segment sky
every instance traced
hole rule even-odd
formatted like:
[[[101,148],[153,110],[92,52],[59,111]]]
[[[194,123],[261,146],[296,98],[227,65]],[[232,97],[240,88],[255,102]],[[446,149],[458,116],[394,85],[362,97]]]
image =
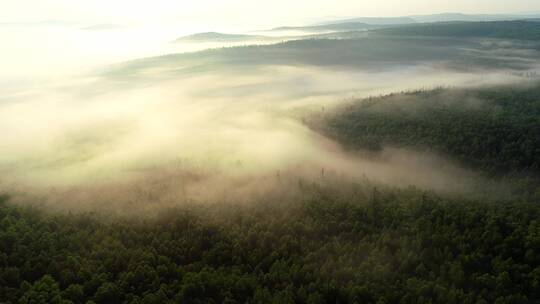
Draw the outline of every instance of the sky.
[[[0,6],[0,22],[19,22],[23,21],[60,20],[72,22],[137,24],[157,22],[189,24],[199,26],[226,26],[231,27],[243,25],[266,26],[289,24],[293,25],[317,21],[322,18],[362,16],[391,16],[448,12],[477,13],[497,13],[536,12],[540,11],[540,1],[536,0],[388,0],[381,1],[367,0],[259,0],[255,1],[235,0],[205,0],[191,1],[156,0],[150,1],[134,0],[2,0]]]

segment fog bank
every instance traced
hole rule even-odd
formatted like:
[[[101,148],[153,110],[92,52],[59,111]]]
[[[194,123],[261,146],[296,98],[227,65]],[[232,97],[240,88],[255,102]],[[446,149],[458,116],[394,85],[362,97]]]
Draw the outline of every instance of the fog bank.
[[[144,69],[123,69],[120,76],[107,72],[86,74],[38,86],[11,86],[0,95],[0,191],[29,192],[47,198],[42,201],[69,200],[83,204],[93,204],[94,198],[108,204],[144,199],[169,205],[179,201],[206,201],[226,196],[234,198],[254,190],[273,193],[280,178],[317,180],[330,174],[349,181],[366,180],[402,187],[411,185],[443,192],[470,193],[479,184],[490,184],[479,176],[437,156],[387,148],[381,155],[344,152],[338,144],[305,126],[304,120],[351,99],[407,90],[427,89],[439,86],[473,86],[521,81],[522,77],[507,70],[451,69],[441,62],[429,61],[411,64],[388,64],[381,70],[300,64],[242,64],[210,65],[200,71],[193,68],[205,63],[205,56],[190,55],[192,59],[179,62],[150,59],[143,62]],[[189,72],[177,73],[180,64],[189,64]],[[137,197],[139,187],[150,195]]]

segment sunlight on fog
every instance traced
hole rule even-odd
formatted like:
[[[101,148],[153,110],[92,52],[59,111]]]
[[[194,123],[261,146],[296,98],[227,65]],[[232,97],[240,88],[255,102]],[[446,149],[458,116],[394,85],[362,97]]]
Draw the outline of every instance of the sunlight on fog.
[[[253,73],[215,72],[211,75],[203,75],[165,80],[149,85],[133,82],[126,86],[105,85],[108,77],[72,80],[53,87],[26,91],[13,102],[0,105],[0,128],[3,140],[0,144],[0,170],[13,181],[47,184],[71,184],[83,182],[103,182],[121,177],[132,177],[142,170],[181,165],[180,169],[217,170],[228,174],[269,173],[304,164],[311,164],[318,168],[334,168],[341,171],[354,165],[354,158],[338,154],[336,145],[309,130],[301,121],[308,113],[316,113],[354,97],[361,97],[417,88],[431,88],[440,85],[465,85],[482,81],[492,83],[508,78],[502,75],[486,79],[474,74],[440,71],[429,66],[395,69],[378,73],[324,70],[319,68],[268,66]],[[394,163],[385,169],[371,170],[371,176],[385,179],[384,171],[401,165]],[[109,89],[102,93],[92,90],[104,86]]]

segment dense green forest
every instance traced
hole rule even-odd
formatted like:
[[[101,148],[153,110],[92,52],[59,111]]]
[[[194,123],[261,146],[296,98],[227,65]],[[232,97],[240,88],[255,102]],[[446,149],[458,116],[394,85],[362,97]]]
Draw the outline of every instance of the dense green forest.
[[[37,200],[32,207],[17,203],[17,193],[0,193],[0,303],[412,303],[540,303],[540,83],[529,84],[468,89],[445,88],[399,93],[359,100],[305,119],[312,128],[356,152],[360,149],[376,156],[384,147],[399,147],[431,152],[456,161],[465,168],[471,168],[502,185],[512,184],[512,193],[503,197],[437,193],[413,187],[397,188],[364,179],[355,182],[322,174],[316,181],[295,177],[276,177],[283,185],[283,192],[247,202],[215,202],[201,203],[179,202],[175,208],[163,208],[156,217],[120,217],[91,213],[50,211]],[[518,38],[537,40],[536,24],[530,22],[452,23],[390,29],[359,39],[308,39],[270,45],[219,49],[131,61],[116,67],[106,74],[108,80],[120,79],[133,86],[145,84],[131,80],[153,81],[185,74],[232,69],[256,69],[265,65],[304,66],[310,65],[337,68],[373,70],[386,67],[433,63],[469,68],[473,71],[506,68],[526,69],[537,56],[536,51],[506,48],[504,54],[492,59],[490,52],[499,50],[499,46],[459,37]],[[537,76],[524,72],[523,83]],[[438,35],[446,37],[419,38],[414,35]],[[301,194],[293,197],[285,195],[288,191]],[[159,70],[155,77],[147,71]],[[273,90],[264,82],[264,90]]]
[[[540,206],[536,203],[510,202],[486,202],[455,199],[449,200],[413,189],[402,190],[361,185],[344,185],[299,183],[306,198],[296,202],[262,201],[249,205],[186,205],[173,210],[164,210],[163,215],[153,219],[112,221],[99,219],[90,215],[48,215],[35,209],[10,205],[6,197],[0,207],[0,293],[2,303],[325,303],[536,303],[540,298]]]
[[[95,214],[51,214],[38,207],[26,207],[13,204],[8,196],[2,196],[0,206],[0,302],[5,303],[399,303],[538,303],[540,299],[540,206],[537,200],[518,195],[513,199],[503,201],[456,196],[449,197],[413,188],[401,189],[375,184],[367,180],[355,183],[329,179],[316,182],[301,179],[284,182],[302,193],[299,199],[262,198],[249,204],[234,203],[182,204],[175,208],[163,210],[159,216],[146,218],[104,218]],[[475,89],[442,89],[397,94],[357,101],[325,116],[325,131],[351,147],[377,149],[387,144],[410,146],[444,152],[466,163],[496,175],[502,172],[538,173],[540,121],[539,85]]]
[[[494,174],[540,174],[540,83],[520,86],[511,86],[489,87],[478,89],[440,89],[410,92],[370,98],[354,102],[325,117],[326,132],[349,146],[378,150],[387,145],[411,147],[433,151],[455,158],[467,165]]]

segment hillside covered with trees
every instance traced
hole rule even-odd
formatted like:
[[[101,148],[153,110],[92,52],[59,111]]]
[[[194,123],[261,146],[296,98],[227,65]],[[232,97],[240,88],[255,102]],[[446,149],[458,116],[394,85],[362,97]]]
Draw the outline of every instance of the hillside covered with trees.
[[[326,122],[326,131],[349,147],[364,148],[376,151],[387,145],[411,147],[433,151],[455,158],[467,165],[494,174],[531,173],[537,175],[540,171],[540,85],[536,83],[522,86],[489,87],[478,89],[440,89],[399,93],[356,101],[328,115]]]

